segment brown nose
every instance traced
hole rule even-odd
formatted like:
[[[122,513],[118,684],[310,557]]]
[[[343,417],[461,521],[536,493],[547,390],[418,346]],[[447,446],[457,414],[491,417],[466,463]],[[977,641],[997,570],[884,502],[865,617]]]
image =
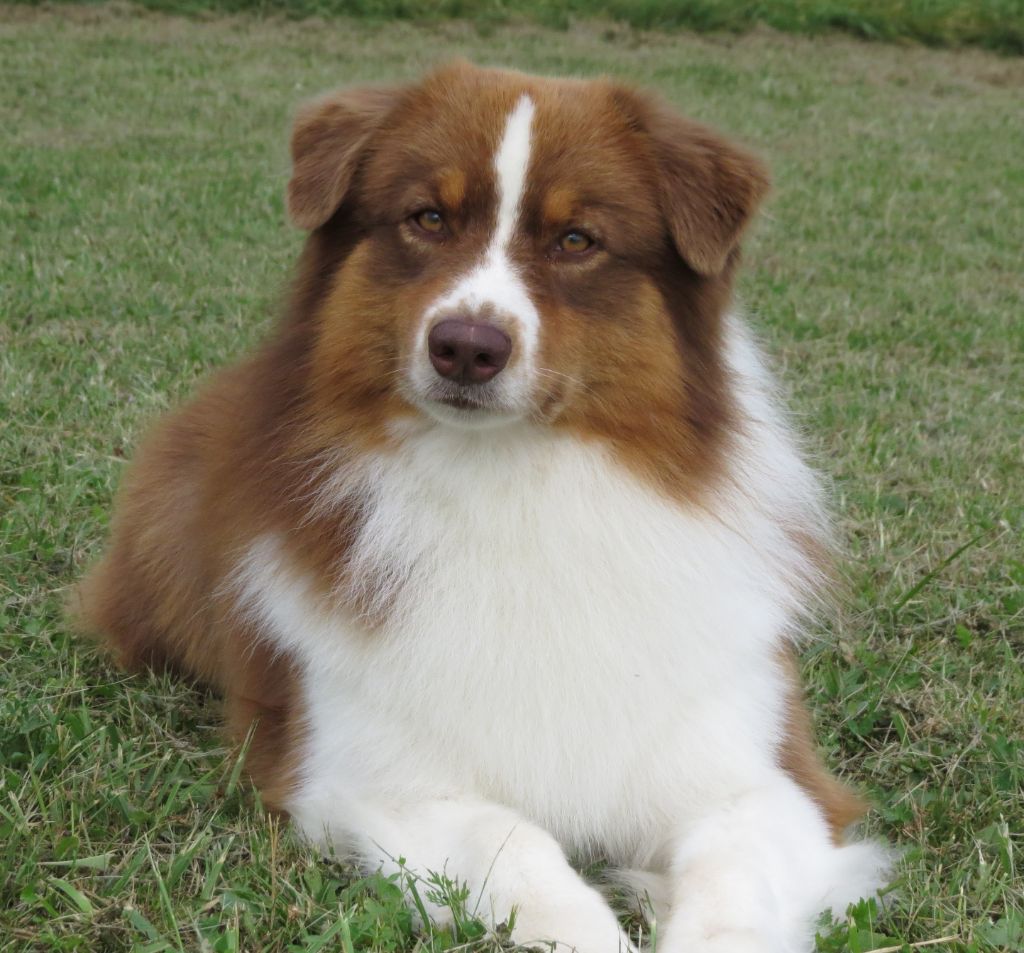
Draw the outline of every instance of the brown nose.
[[[483,383],[492,379],[505,367],[511,352],[511,341],[509,336],[495,326],[485,323],[476,323],[461,319],[446,319],[434,326],[429,333],[427,343],[431,363],[440,376],[461,383]]]

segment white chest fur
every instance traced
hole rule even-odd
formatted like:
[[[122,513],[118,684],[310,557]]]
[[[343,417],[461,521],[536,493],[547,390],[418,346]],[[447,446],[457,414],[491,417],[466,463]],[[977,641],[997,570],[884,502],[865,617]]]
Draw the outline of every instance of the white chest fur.
[[[800,558],[780,525],[779,481],[790,473],[789,494],[807,479],[782,430],[763,418],[739,470],[738,488],[723,490],[715,512],[691,511],[660,497],[593,444],[532,426],[471,433],[435,426],[405,437],[400,452],[341,470],[333,502],[358,500],[367,518],[355,548],[355,576],[388,604],[387,623],[371,633],[346,613],[316,610],[308,583],[283,561],[278,539],[258,539],[238,573],[243,602],[261,620],[268,638],[296,655],[303,669],[310,726],[302,797],[316,802],[357,801],[364,793],[425,796],[477,795],[513,807],[578,851],[595,847],[624,862],[636,862],[694,807],[771,767],[780,726],[783,686],[773,660],[799,602],[792,582]]]

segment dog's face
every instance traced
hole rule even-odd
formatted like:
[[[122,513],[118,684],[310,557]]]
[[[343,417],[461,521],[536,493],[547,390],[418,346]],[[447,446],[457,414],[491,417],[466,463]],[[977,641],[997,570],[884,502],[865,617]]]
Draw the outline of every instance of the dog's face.
[[[657,102],[612,83],[549,80],[457,64],[407,88],[346,90],[308,107],[295,124],[289,206],[294,221],[310,230],[343,230],[348,244],[318,311],[318,337],[312,360],[319,407],[351,414],[355,393],[378,414],[420,414],[454,427],[485,427],[525,418],[601,432],[619,430],[643,415],[695,420],[713,413],[720,388],[717,335],[739,236],[767,186],[761,164],[705,128],[677,117]]]

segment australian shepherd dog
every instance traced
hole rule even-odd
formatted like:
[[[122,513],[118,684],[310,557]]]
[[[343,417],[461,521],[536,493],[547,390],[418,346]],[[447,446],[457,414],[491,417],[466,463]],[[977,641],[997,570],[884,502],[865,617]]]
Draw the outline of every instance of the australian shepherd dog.
[[[820,491],[780,408],[757,344],[730,303],[742,234],[769,187],[766,170],[755,156],[651,96],[615,82],[548,79],[455,63],[407,86],[344,89],[301,109],[294,126],[288,214],[308,235],[284,318],[255,355],[215,375],[195,399],[154,427],[123,482],[107,554],[79,588],[82,625],[105,638],[125,667],[169,666],[222,694],[231,735],[251,738],[246,765],[267,804],[287,814],[305,837],[373,871],[441,872],[467,886],[478,914],[492,924],[510,923],[517,943],[558,942],[584,953],[614,953],[631,945],[606,897],[572,866],[602,857],[612,875],[649,893],[658,919],[658,953],[801,953],[812,948],[815,915],[873,893],[885,877],[885,848],[845,839],[862,802],[828,772],[817,753],[793,662],[793,647],[828,578],[829,529]]]

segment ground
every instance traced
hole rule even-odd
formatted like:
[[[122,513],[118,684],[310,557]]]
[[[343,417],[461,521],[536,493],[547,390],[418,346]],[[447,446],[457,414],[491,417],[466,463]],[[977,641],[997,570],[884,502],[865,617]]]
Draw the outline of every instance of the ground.
[[[121,7],[0,8],[0,235],[0,871],[0,950],[410,950],[416,941],[394,884],[353,881],[344,866],[321,861],[264,813],[218,736],[216,703],[163,677],[123,677],[67,629],[60,606],[70,582],[99,551],[114,487],[145,421],[189,392],[197,378],[257,341],[271,319],[302,237],[284,224],[287,120],[294,103],[333,84],[411,76],[450,54],[559,74],[611,73],[659,89],[684,111],[729,131],[761,152],[774,168],[775,193],[749,241],[739,297],[774,356],[810,447],[832,484],[848,582],[842,612],[806,646],[804,665],[823,745],[834,767],[863,787],[876,805],[867,827],[905,850],[898,888],[881,923],[863,906],[822,932],[821,948],[836,953],[939,940],[938,951],[1019,951],[1024,945],[1024,879],[1015,858],[1024,830],[1024,446],[1024,330],[1020,249],[1024,226],[1024,61],[978,52],[943,52],[757,32],[743,37],[640,33],[600,23],[561,31],[510,25],[480,34],[465,25],[169,17]],[[466,918],[458,929],[423,940],[437,948],[492,943]]]

